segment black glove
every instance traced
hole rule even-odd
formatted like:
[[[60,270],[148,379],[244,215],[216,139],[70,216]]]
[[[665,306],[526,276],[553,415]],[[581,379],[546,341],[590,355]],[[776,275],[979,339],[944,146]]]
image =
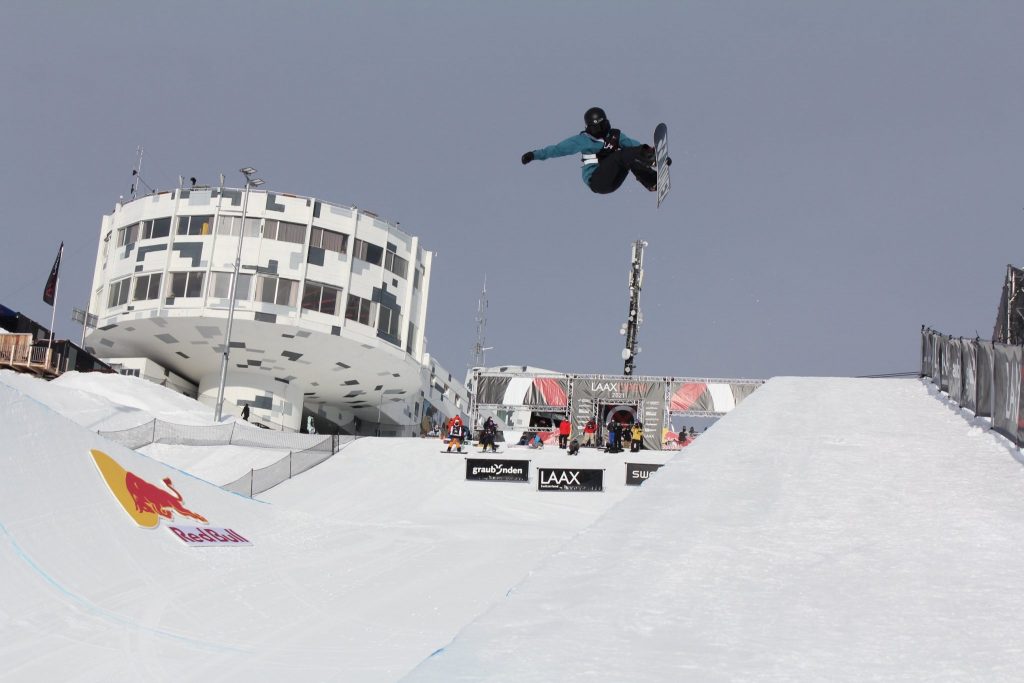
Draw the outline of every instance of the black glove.
[[[530,151],[522,155],[521,160],[522,164],[527,164],[535,159],[533,151]]]
[[[671,166],[672,162],[672,161],[671,157],[667,157],[666,160],[666,166]]]

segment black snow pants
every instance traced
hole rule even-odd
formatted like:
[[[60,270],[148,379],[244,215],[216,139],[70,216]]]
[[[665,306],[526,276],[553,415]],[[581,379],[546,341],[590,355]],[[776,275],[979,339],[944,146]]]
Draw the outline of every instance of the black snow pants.
[[[631,171],[638,181],[648,189],[656,187],[657,179],[657,171],[649,165],[653,160],[651,156],[651,150],[640,147],[628,147],[619,149],[609,154],[599,161],[598,166],[589,181],[589,187],[594,193],[605,194],[612,193],[620,187]]]

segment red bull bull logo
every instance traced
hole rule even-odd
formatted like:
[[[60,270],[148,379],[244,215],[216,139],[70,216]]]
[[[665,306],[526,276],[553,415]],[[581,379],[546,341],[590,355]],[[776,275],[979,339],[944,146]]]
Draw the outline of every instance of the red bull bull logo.
[[[123,467],[105,452],[92,448],[90,452],[99,471],[108,487],[123,508],[138,526],[146,528],[155,528],[160,525],[160,520],[190,519],[208,525],[207,518],[185,506],[183,496],[174,486],[170,477],[163,478],[161,486],[148,481]],[[178,526],[168,526],[172,533],[188,545],[252,545],[248,540],[233,530],[210,527]]]
[[[185,508],[182,504],[183,499],[181,495],[173,486],[172,480],[168,477],[163,479],[163,483],[171,493],[152,484],[142,479],[131,472],[127,472],[125,480],[127,489],[135,504],[136,511],[141,513],[154,512],[158,515],[167,519],[172,519],[175,513],[179,515],[190,517],[206,524],[206,518]]]
[[[207,523],[207,519],[185,507],[182,496],[173,486],[172,480],[168,477],[163,479],[164,488],[154,484],[125,469],[116,461],[103,451],[92,449],[91,454],[100,472],[111,491],[125,510],[140,527],[153,528],[159,525],[160,517],[171,521],[176,515]]]

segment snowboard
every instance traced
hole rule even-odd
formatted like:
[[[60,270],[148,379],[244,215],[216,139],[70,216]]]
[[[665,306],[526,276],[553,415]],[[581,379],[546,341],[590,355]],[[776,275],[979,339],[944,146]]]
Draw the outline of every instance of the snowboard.
[[[657,174],[657,206],[659,207],[669,192],[670,186],[667,140],[667,125],[664,123],[659,123],[654,132],[655,163]]]

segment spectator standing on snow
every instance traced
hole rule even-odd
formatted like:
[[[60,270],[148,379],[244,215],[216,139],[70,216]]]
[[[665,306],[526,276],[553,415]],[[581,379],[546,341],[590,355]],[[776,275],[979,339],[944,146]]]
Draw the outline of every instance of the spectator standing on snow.
[[[642,446],[643,434],[643,425],[639,422],[635,422],[631,429],[631,452],[639,452]]]
[[[250,413],[250,409],[248,404],[245,404],[242,409],[241,413],[241,417],[244,421],[248,422],[249,417]]]
[[[567,448],[567,445],[571,431],[571,423],[569,419],[565,418],[559,423],[559,448],[563,449]]]
[[[589,447],[594,447],[596,439],[597,425],[595,420],[591,417],[585,424],[583,431],[583,439],[580,446]]]
[[[492,417],[488,417],[484,424],[481,434],[480,442],[483,452],[487,452],[488,446],[490,446],[492,452],[497,453],[495,444],[497,429],[497,425]]]
[[[606,453],[615,453],[619,452],[620,434],[620,425],[613,419],[609,421],[607,428],[607,442]]]

